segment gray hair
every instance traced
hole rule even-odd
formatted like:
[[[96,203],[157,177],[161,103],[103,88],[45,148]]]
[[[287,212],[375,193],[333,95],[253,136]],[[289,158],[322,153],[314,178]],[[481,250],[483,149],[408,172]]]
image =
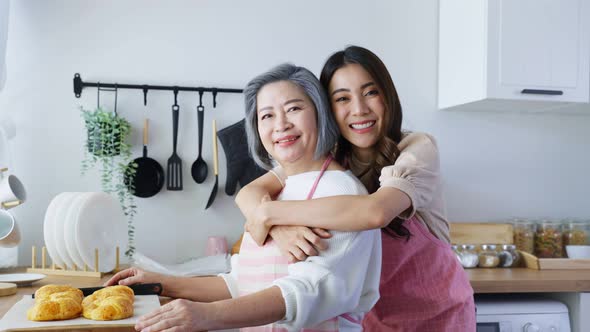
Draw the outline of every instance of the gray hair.
[[[286,63],[278,66],[256,77],[249,82],[244,90],[245,102],[245,126],[250,155],[259,166],[269,170],[273,167],[271,157],[264,147],[260,139],[258,132],[257,101],[257,95],[260,90],[268,84],[281,81],[287,81],[301,87],[314,104],[316,111],[316,117],[318,133],[318,137],[314,157],[315,160],[325,155],[333,149],[339,137],[339,131],[333,115],[331,111],[329,102],[325,92],[321,84],[314,74],[305,68]]]

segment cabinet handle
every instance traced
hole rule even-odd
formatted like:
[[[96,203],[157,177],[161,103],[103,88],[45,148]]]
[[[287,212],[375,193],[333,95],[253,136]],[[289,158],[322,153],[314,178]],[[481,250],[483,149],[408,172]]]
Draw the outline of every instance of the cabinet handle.
[[[523,94],[530,94],[549,95],[563,95],[563,91],[559,90],[549,90],[529,89],[524,89],[520,92]]]

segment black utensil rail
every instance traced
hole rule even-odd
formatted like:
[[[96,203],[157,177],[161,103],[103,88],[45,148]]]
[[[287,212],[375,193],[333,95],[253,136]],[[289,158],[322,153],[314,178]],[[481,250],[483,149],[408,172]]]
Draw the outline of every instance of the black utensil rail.
[[[95,87],[99,89],[103,88],[118,89],[137,89],[143,91],[144,101],[145,106],[147,103],[147,94],[149,90],[156,90],[175,91],[176,93],[179,91],[184,91],[199,92],[201,95],[205,92],[210,92],[213,96],[213,107],[216,107],[216,98],[218,93],[243,93],[242,89],[217,88],[215,87],[200,87],[178,86],[155,85],[139,84],[124,84],[114,83],[92,82],[84,82],[79,73],[75,73],[73,80],[73,90],[76,98],[80,98],[82,91],[86,87]]]

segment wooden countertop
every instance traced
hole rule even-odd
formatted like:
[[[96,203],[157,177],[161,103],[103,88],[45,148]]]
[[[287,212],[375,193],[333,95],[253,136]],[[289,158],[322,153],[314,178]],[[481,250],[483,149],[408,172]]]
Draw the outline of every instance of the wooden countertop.
[[[537,270],[525,268],[514,268],[510,269],[496,268],[490,269],[478,268],[466,270],[475,293],[521,293],[544,292],[590,292],[590,270]]]

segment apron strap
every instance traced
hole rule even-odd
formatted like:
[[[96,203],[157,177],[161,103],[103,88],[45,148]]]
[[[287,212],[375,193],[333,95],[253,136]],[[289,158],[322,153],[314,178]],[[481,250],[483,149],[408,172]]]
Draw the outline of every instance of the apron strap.
[[[319,174],[316,179],[306,199],[309,200],[312,198],[316,190],[318,184],[325,171],[326,171],[329,165],[333,159],[333,156],[329,153],[328,157],[322,166],[322,167]]]

